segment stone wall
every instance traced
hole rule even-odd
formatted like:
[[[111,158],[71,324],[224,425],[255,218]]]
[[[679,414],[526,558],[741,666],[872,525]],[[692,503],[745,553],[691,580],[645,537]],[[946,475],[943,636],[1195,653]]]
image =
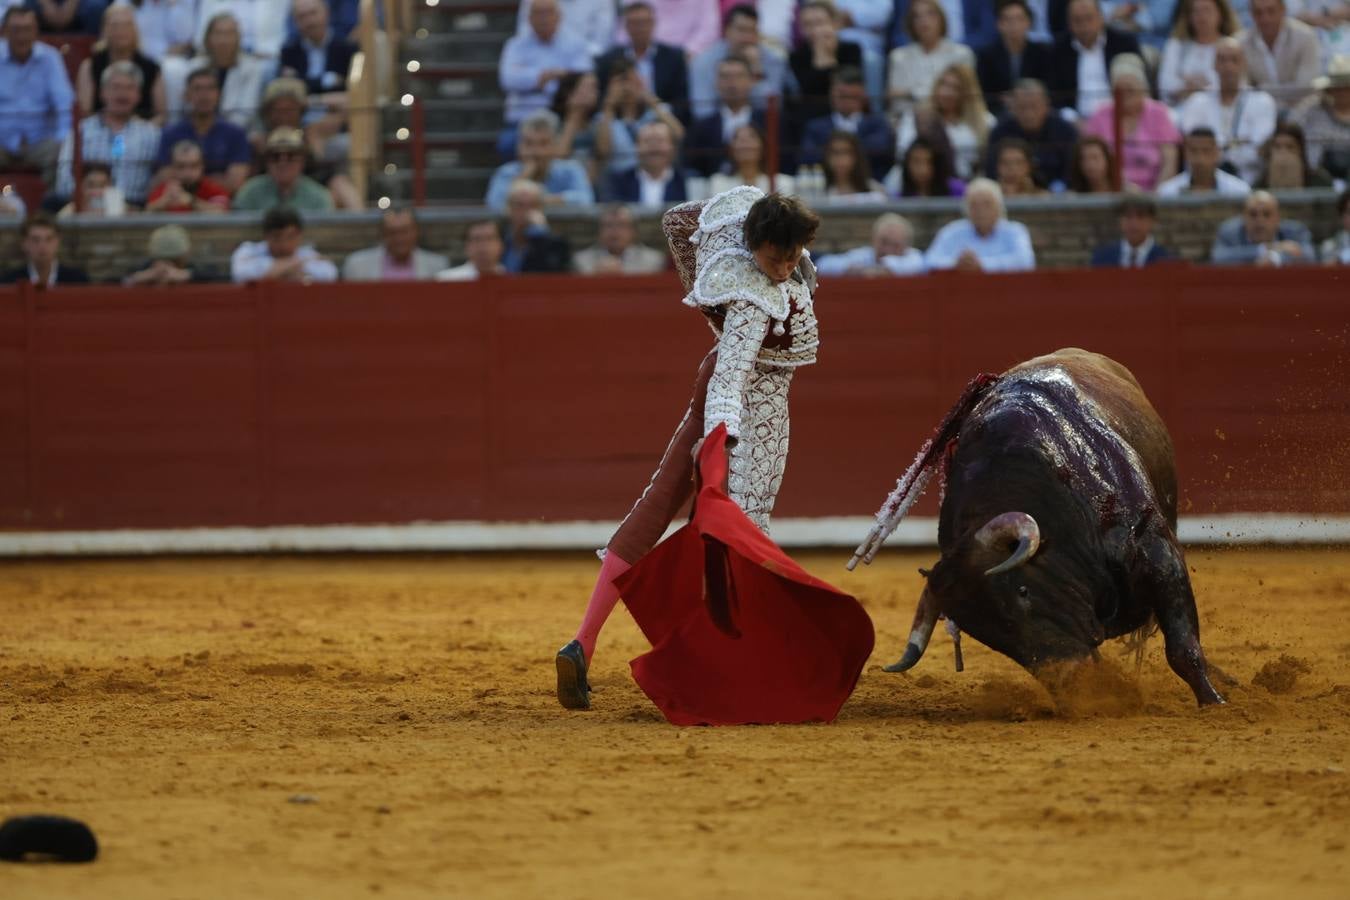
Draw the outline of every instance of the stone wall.
[[[260,238],[258,214],[233,213],[219,216],[136,215],[117,220],[86,219],[63,222],[64,259],[87,270],[96,280],[117,280],[144,259],[147,236],[154,228],[171,221],[187,226],[192,234],[194,259],[225,273],[230,253],[242,241]],[[1064,196],[1053,198],[1010,201],[1009,216],[1026,224],[1031,231],[1041,268],[1062,268],[1084,265],[1094,245],[1117,237],[1113,196]],[[814,249],[818,254],[868,243],[871,223],[882,211],[898,211],[914,224],[916,246],[926,248],[937,229],[961,214],[958,200],[913,200],[869,207],[835,207],[822,210],[824,222]],[[1179,198],[1160,202],[1158,240],[1190,260],[1204,261],[1218,223],[1240,211],[1240,201]],[[338,263],[349,252],[376,243],[379,214],[371,213],[314,215],[307,219],[308,238],[322,252]],[[450,254],[454,262],[462,261],[462,244],[467,223],[485,218],[484,209],[421,210],[423,246]],[[1283,216],[1305,222],[1319,241],[1338,229],[1334,194],[1326,191],[1303,191],[1281,195]],[[578,249],[595,241],[595,212],[566,211],[553,214],[551,222]],[[0,227],[0,260],[6,268],[19,262],[16,222]],[[642,216],[639,226],[643,240],[654,246],[663,245],[658,216]]]

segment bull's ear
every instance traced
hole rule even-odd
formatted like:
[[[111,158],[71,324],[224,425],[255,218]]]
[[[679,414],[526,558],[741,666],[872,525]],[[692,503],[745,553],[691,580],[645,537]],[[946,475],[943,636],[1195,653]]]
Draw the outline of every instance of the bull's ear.
[[[931,573],[931,570],[919,567],[917,571],[923,578],[928,579]]]

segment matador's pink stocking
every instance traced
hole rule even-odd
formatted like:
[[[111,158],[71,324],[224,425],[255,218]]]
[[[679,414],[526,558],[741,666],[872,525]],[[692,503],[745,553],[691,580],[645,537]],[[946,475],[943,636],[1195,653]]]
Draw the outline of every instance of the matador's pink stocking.
[[[582,622],[574,638],[581,643],[588,662],[592,657],[599,633],[619,599],[619,593],[612,581],[630,568],[630,564],[619,557],[613,550],[609,550],[606,554],[595,586],[584,614]]]

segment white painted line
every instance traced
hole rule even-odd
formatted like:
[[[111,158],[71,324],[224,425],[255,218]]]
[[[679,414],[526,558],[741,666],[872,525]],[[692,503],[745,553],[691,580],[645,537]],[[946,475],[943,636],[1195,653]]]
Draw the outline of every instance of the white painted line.
[[[95,531],[0,532],[0,556],[15,557],[62,555],[125,555],[191,553],[349,552],[527,550],[592,550],[605,544],[618,523],[595,521],[545,523],[460,521],[378,525],[346,525]],[[1350,516],[1239,514],[1224,516],[1182,518],[1179,524],[1180,537],[1185,544],[1301,544],[1350,543]],[[864,538],[873,523],[871,517],[828,517],[775,520],[772,536],[785,548],[834,547],[852,549]],[[888,546],[929,547],[936,546],[937,519],[916,517],[905,520],[888,542]]]

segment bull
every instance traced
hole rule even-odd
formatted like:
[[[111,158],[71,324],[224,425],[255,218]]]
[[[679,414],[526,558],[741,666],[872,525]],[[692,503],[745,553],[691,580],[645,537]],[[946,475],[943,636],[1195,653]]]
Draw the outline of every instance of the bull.
[[[1168,662],[1202,706],[1225,702],[1213,685],[1200,643],[1197,611],[1185,561],[1176,534],[1177,487],[1172,443],[1163,423],[1129,370],[1103,355],[1070,348],[1024,362],[999,375],[974,380],[882,507],[876,525],[847,567],[871,560],[935,472],[946,474],[939,523],[940,559],[928,573],[903,657],[886,671],[907,671],[921,659],[939,618],[946,616],[955,637],[963,631],[1039,676],[1061,662],[1096,660],[1103,640],[1160,629]]]

